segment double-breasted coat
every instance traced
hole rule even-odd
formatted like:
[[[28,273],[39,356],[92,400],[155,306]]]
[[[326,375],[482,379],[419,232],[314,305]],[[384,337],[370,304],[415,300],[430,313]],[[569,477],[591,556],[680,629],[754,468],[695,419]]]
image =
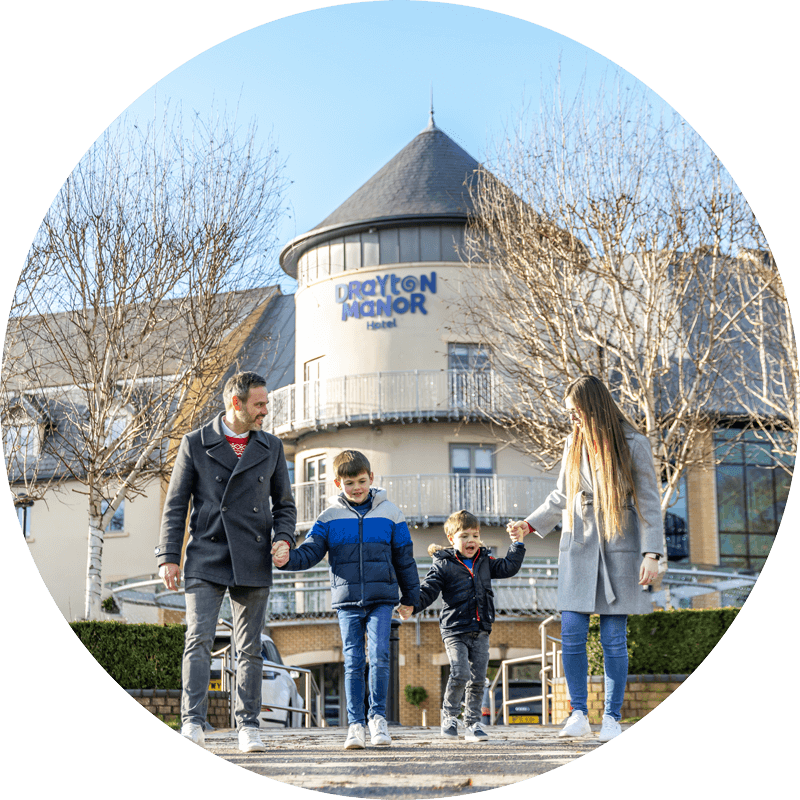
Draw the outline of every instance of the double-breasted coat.
[[[567,438],[556,488],[526,520],[541,539],[562,521],[562,530],[559,551],[559,568],[557,598],[558,610],[602,614],[643,614],[652,610],[652,603],[648,592],[638,585],[640,565],[645,552],[663,554],[663,526],[658,489],[649,439],[628,427],[625,434],[632,458],[631,466],[641,517],[637,512],[632,500],[623,513],[622,535],[617,534],[609,541],[605,540],[595,515],[592,472],[585,449],[582,455],[580,490],[572,500],[573,524],[570,529],[567,507],[565,465],[572,437]]]
[[[158,564],[180,563],[187,514],[190,504],[189,537],[185,553],[184,578],[194,577],[228,586],[264,587],[272,585],[272,541],[284,540],[293,548],[295,540],[296,509],[282,443],[277,437],[262,431],[252,431],[242,456],[238,457],[224,435],[221,424],[222,414],[208,424],[184,436],[180,445],[165,501],[159,543],[155,550]]]

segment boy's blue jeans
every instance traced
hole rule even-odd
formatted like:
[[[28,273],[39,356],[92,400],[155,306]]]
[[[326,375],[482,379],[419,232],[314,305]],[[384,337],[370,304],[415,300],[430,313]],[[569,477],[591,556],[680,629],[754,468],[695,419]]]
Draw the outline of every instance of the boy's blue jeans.
[[[604,662],[605,682],[605,705],[604,714],[618,721],[621,719],[621,709],[624,698],[628,668],[627,637],[627,615],[600,615],[600,628]],[[561,611],[562,660],[573,710],[580,710],[588,714],[587,702],[588,698],[587,680],[588,670],[587,643],[590,615],[571,611]]]
[[[389,679],[389,659],[391,622],[393,605],[383,604],[365,608],[349,609],[337,609],[343,647],[345,692],[347,704],[348,724],[358,723],[365,725],[367,720],[377,716],[386,717],[386,701]],[[365,715],[365,680],[366,658],[364,642],[366,633],[369,659],[369,712]]]

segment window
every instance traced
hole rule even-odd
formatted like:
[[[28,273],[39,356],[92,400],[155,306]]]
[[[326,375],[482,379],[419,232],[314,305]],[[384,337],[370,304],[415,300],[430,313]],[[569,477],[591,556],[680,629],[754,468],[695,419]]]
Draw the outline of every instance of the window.
[[[686,504],[686,490],[685,479],[681,478],[678,484],[677,497],[673,495],[673,503],[667,510],[664,521],[665,536],[667,545],[667,556],[670,561],[681,561],[689,558],[689,547],[688,516]]]
[[[326,487],[327,479],[326,455],[318,455],[305,459],[304,464],[304,483],[299,499],[299,511],[304,521],[312,521],[325,509],[327,497]]]
[[[762,568],[770,550],[779,526],[788,495],[791,478],[777,463],[768,441],[755,431],[719,430],[714,437],[716,455],[720,462],[716,468],[720,561],[721,565],[758,570]]]
[[[109,524],[105,529],[107,533],[124,533],[125,527],[124,521],[125,513],[125,502],[123,499],[113,516]],[[104,515],[111,502],[107,500],[103,500],[101,506],[101,513]]]
[[[476,444],[450,444],[451,504],[454,510],[463,508],[476,515],[495,515],[495,487],[493,478],[494,470],[494,450],[492,446]]]
[[[304,389],[303,393],[304,401],[304,411],[305,419],[309,420],[319,418],[320,410],[324,404],[323,393],[323,385],[320,380],[321,374],[321,363],[324,357],[319,357],[304,363]]]
[[[31,538],[31,520],[32,502],[31,500],[19,502],[15,500],[15,509],[19,523],[25,539],[27,540]]]
[[[333,274],[386,264],[432,262],[458,262],[464,254],[465,227],[457,225],[425,225],[397,228],[384,228],[356,233],[316,245],[301,255],[298,261],[298,279],[301,286],[326,278]]]
[[[19,464],[27,464],[38,457],[39,447],[39,432],[38,425],[31,423],[4,426],[4,447],[6,456],[9,460],[13,459]]]
[[[490,408],[492,404],[492,388],[488,354],[483,346],[469,343],[450,343],[448,347],[449,391],[451,407],[477,411]]]

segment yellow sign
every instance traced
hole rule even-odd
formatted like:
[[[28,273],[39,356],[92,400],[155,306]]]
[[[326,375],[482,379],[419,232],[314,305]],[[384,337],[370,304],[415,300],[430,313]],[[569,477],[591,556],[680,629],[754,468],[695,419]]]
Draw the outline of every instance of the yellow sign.
[[[519,715],[517,716],[509,716],[509,724],[538,724],[540,721],[540,717],[536,715]]]
[[[221,691],[221,680],[211,680],[209,684],[209,691]]]

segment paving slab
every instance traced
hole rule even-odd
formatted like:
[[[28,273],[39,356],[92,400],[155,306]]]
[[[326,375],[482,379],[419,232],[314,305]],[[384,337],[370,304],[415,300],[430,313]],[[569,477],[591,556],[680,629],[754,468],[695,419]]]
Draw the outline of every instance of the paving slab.
[[[490,790],[539,775],[571,761],[601,745],[596,738],[600,726],[593,726],[593,735],[580,738],[560,738],[556,735],[562,726],[511,725],[488,727],[489,741],[484,744],[441,738],[438,727],[391,727],[392,747],[372,747],[368,742],[365,750],[343,750],[346,728],[262,729],[261,733],[267,747],[266,752],[245,754],[239,751],[235,730],[217,730],[206,734],[206,748],[221,758],[251,771],[292,785],[340,796],[402,800],[441,798]]]

